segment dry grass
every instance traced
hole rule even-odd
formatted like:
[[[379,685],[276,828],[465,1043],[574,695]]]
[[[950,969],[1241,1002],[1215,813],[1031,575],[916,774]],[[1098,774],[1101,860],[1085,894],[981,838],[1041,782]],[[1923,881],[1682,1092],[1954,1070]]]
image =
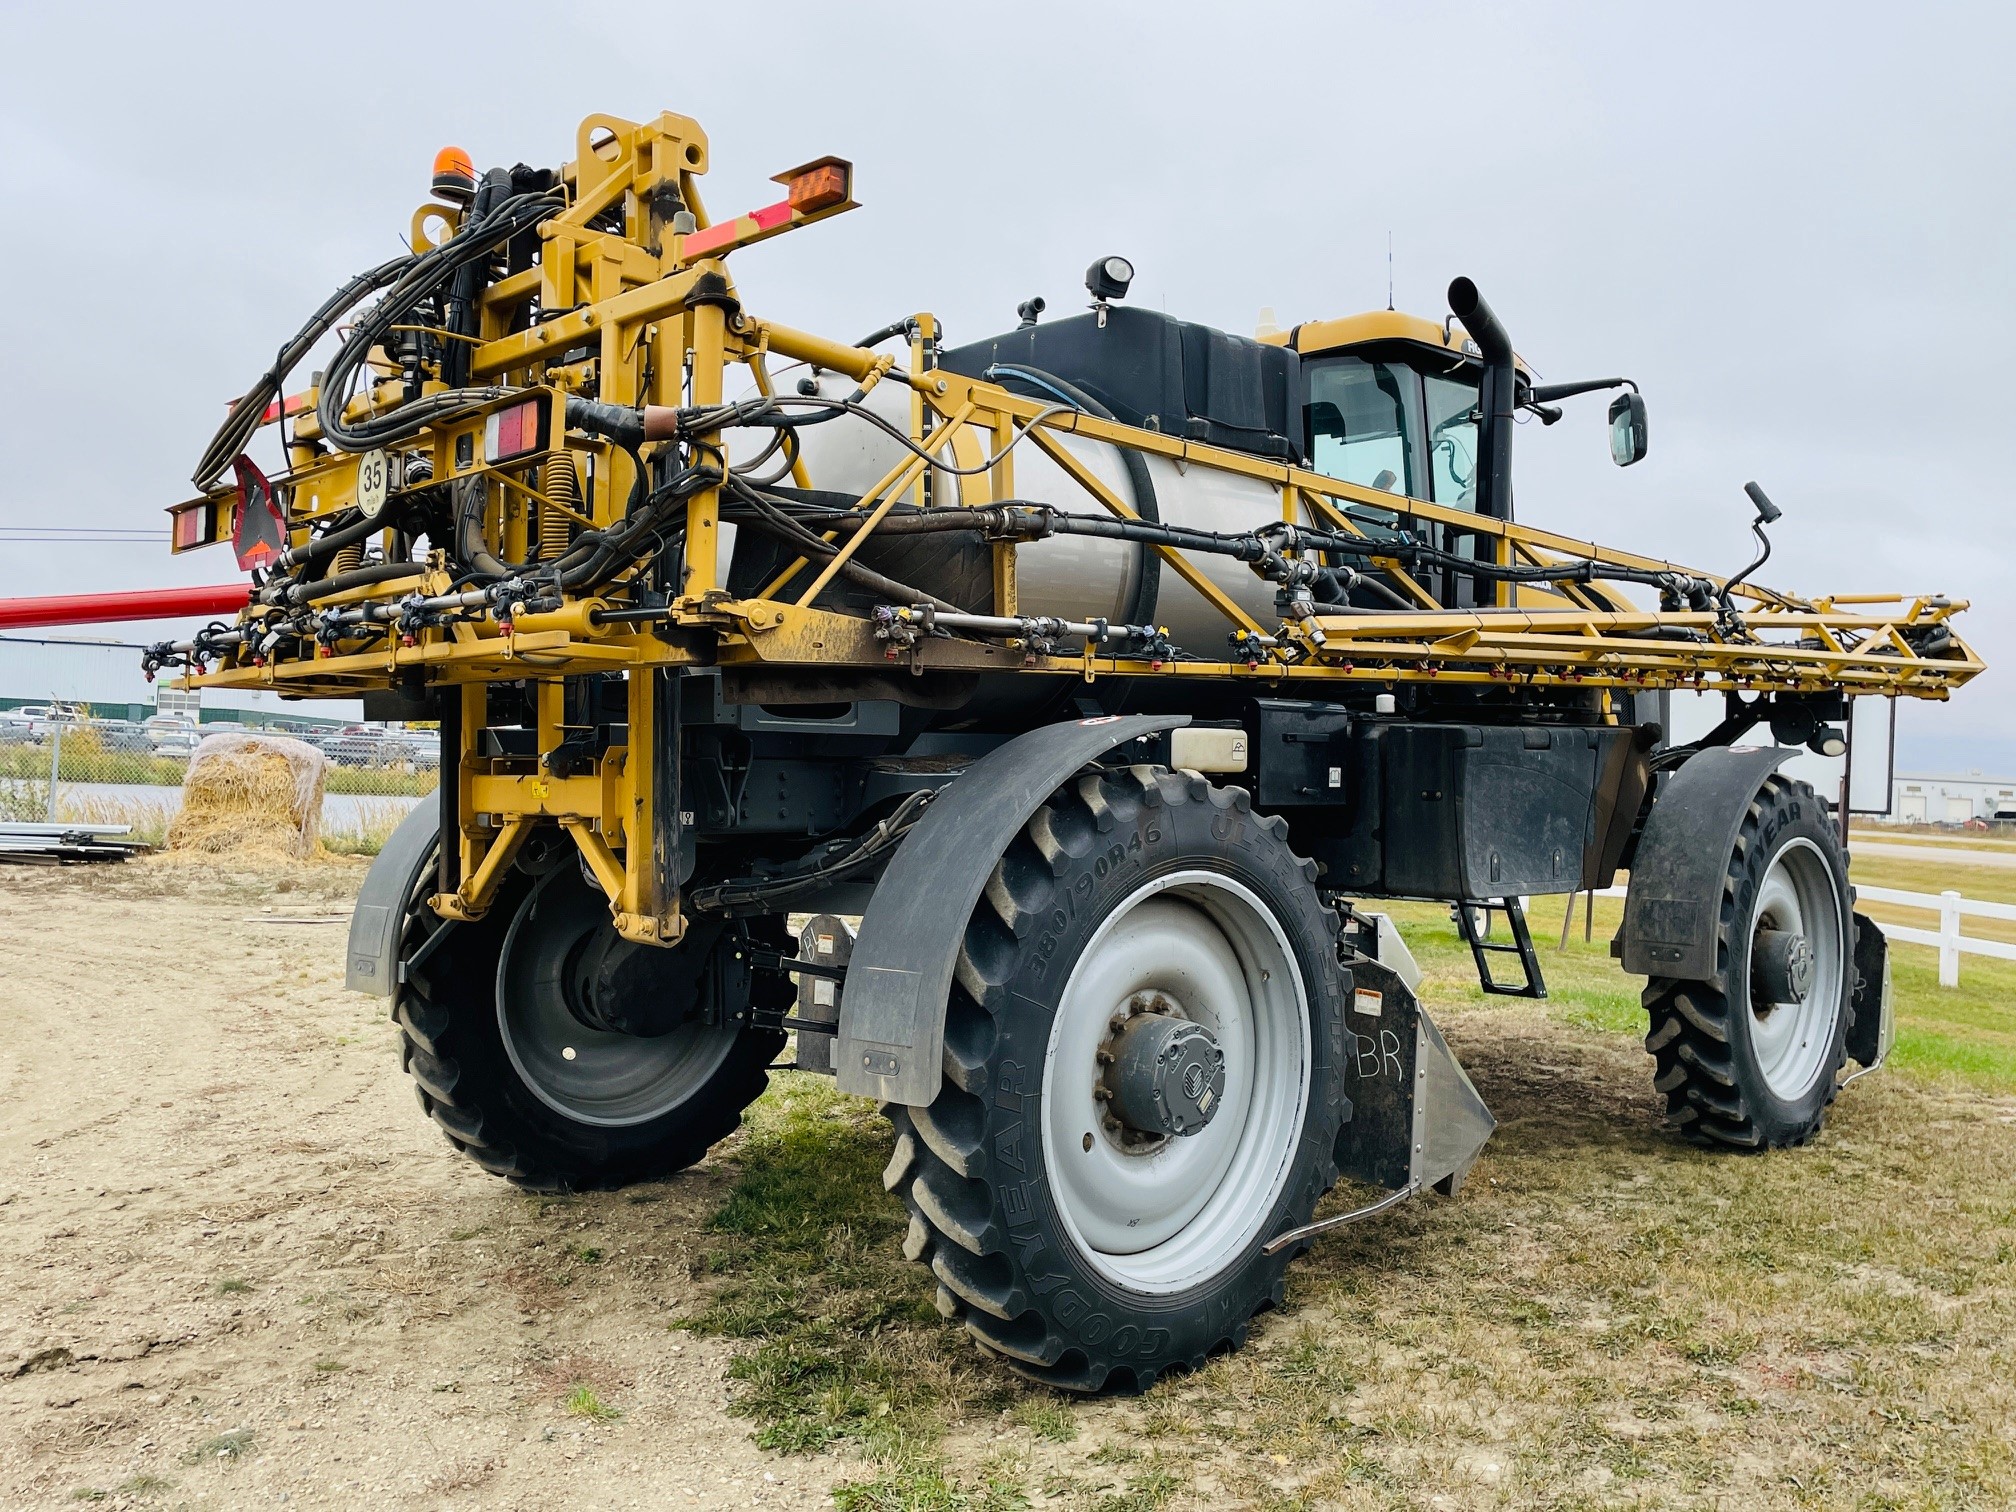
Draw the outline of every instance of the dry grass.
[[[192,858],[237,857],[307,858],[315,853],[319,834],[325,757],[302,742],[275,738],[212,736],[196,751],[184,782],[182,805],[167,829],[168,852]]]

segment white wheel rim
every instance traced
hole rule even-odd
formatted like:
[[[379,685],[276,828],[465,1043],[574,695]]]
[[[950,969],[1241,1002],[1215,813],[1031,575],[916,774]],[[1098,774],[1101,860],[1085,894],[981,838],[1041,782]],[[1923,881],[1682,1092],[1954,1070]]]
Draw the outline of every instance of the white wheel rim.
[[[1811,840],[1798,837],[1776,854],[1759,887],[1751,923],[1751,951],[1761,930],[1783,930],[1803,935],[1811,953],[1812,968],[1809,988],[1801,1002],[1774,1002],[1762,997],[1754,969],[1749,972],[1750,1039],[1758,1068],[1771,1092],[1785,1101],[1797,1101],[1812,1088],[1829,1059],[1844,989],[1845,936],[1838,891],[1826,857]]]
[[[1269,908],[1246,886],[1215,871],[1178,872],[1144,885],[1114,909],[1087,943],[1064,988],[1052,1027],[1044,1065],[1042,1133],[1055,1208],[1065,1229],[1098,1274],[1138,1292],[1175,1292],[1218,1274],[1259,1236],[1287,1181],[1306,1117],[1312,1075],[1306,989],[1285,933]],[[1116,1012],[1141,992],[1159,992],[1216,1037],[1225,1054],[1225,1091],[1216,1116],[1197,1134],[1164,1140],[1146,1153],[1126,1153],[1104,1129],[1104,1109],[1092,1094],[1100,1071],[1095,1057]]]

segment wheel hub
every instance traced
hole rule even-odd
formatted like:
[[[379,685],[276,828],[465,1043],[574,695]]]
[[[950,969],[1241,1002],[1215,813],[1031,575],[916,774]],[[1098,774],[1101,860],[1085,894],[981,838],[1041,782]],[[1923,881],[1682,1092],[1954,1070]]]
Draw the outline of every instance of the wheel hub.
[[[1094,1096],[1107,1106],[1107,1128],[1129,1152],[1145,1152],[1172,1137],[1191,1136],[1205,1129],[1222,1104],[1226,1078],[1224,1050],[1208,1028],[1183,1016],[1180,1007],[1161,992],[1136,993],[1112,1020],[1098,1056],[1102,1071]]]
[[[1769,1004],[1796,1004],[1804,1002],[1811,988],[1814,970],[1812,949],[1804,934],[1796,931],[1762,928],[1754,936],[1752,955],[1755,997]]]
[[[497,1013],[504,1051],[527,1088],[545,1105],[580,1123],[615,1127],[646,1123],[678,1108],[708,1081],[732,1049],[738,1032],[732,1025],[710,1025],[644,990],[655,984],[618,979],[614,984],[595,980],[612,966],[602,948],[612,936],[606,902],[563,871],[550,872],[522,903],[507,932],[497,967]]]

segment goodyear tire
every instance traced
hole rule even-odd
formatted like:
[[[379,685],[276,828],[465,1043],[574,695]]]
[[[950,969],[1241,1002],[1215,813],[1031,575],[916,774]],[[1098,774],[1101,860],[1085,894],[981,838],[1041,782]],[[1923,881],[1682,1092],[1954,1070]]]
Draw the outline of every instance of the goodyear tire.
[[[785,1039],[781,1031],[691,1024],[651,1039],[596,1030],[572,1018],[556,997],[570,954],[588,931],[610,928],[606,903],[583,885],[574,867],[566,865],[537,878],[515,872],[484,919],[455,926],[409,975],[393,999],[403,1066],[412,1078],[423,1109],[455,1146],[483,1168],[533,1191],[609,1188],[670,1175],[693,1164],[739,1125],[741,1113],[768,1085],[766,1069]],[[433,878],[430,868],[410,904],[402,959],[410,959],[441,925],[424,905]]]
[[[1669,1120],[1696,1144],[1723,1149],[1754,1150],[1803,1144],[1817,1133],[1834,1098],[1853,1012],[1852,906],[1844,854],[1831,816],[1808,785],[1773,775],[1751,802],[1727,866],[1722,892],[1715,982],[1652,979],[1643,993],[1652,1024],[1645,1043],[1656,1063],[1655,1086],[1666,1098]]]
[[[1250,812],[1247,794],[1155,768],[1081,775],[1041,807],[998,863],[963,937],[948,1014],[943,1088],[928,1108],[889,1107],[898,1139],[885,1179],[913,1216],[905,1252],[937,1275],[940,1310],[1025,1374],[1068,1391],[1145,1390],[1160,1374],[1243,1344],[1253,1314],[1281,1301],[1289,1252],[1266,1256],[1265,1243],[1306,1220],[1335,1179],[1334,1144],[1345,1111],[1343,1029],[1335,918],[1315,893],[1313,865],[1292,854],[1282,821]]]

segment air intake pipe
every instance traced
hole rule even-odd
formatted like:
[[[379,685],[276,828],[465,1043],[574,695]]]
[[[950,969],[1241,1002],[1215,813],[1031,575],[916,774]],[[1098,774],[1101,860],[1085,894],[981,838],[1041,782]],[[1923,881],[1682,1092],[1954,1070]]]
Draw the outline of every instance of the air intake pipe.
[[[1516,378],[1513,349],[1507,332],[1470,278],[1457,277],[1447,289],[1450,309],[1479,347],[1485,366],[1480,396],[1481,424],[1476,496],[1478,513],[1502,520],[1512,519],[1512,455]]]

